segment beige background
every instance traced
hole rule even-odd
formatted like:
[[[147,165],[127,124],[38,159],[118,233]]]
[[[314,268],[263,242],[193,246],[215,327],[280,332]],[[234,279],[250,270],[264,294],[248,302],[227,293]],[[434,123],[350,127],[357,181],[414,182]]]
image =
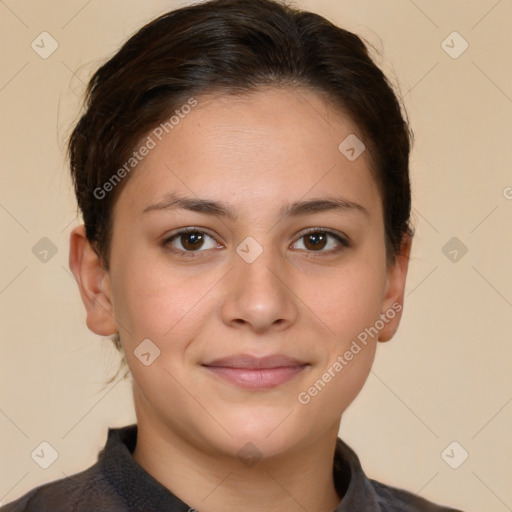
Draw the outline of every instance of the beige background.
[[[512,509],[512,385],[512,175],[511,171],[512,63],[511,0],[448,1],[404,0],[304,0],[298,3],[369,39],[382,54],[378,63],[399,82],[417,139],[411,160],[416,234],[408,283],[404,320],[395,339],[379,346],[375,366],[363,392],[345,414],[341,435],[356,449],[369,476],[467,511],[501,512]],[[85,469],[94,462],[110,426],[120,426],[134,421],[129,383],[122,382],[102,387],[117,367],[118,356],[109,343],[86,330],[83,306],[67,264],[69,230],[79,222],[62,148],[79,109],[80,99],[91,72],[143,23],[184,2],[99,0],[45,1],[1,0],[0,5],[0,33],[3,65],[0,73],[1,155],[0,219],[2,243],[0,273],[1,342],[0,373],[0,448],[1,452],[0,499],[5,504],[39,484]],[[44,440],[57,450],[59,458],[45,471],[32,460],[31,452]],[[50,33],[60,47],[44,60],[30,46],[42,31]],[[467,50],[454,60],[440,44],[455,30],[470,44]],[[31,250],[42,237],[50,238],[58,252],[43,263]],[[441,250],[453,236],[467,247],[467,253],[453,262]],[[466,450],[470,457],[455,470],[440,455],[453,440],[460,444],[444,458],[454,464]],[[461,39],[447,39],[452,52],[462,49]]]

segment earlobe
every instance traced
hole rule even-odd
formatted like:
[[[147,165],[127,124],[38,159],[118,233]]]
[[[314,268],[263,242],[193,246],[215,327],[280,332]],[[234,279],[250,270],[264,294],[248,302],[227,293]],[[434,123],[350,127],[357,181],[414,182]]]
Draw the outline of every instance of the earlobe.
[[[70,236],[70,245],[69,262],[70,268],[78,284],[81,296],[86,309],[88,329],[99,335],[109,336],[117,332],[117,326],[115,321],[111,298],[110,281],[109,273],[105,269],[100,258],[86,237],[85,226],[81,225],[73,229]]]
[[[400,254],[397,255],[394,264],[388,267],[386,291],[383,302],[381,319],[383,319],[384,326],[381,330],[379,336],[379,341],[383,342],[388,341],[393,337],[398,328],[403,311],[403,307],[405,291],[405,286],[412,242],[412,235],[407,234],[403,236]]]

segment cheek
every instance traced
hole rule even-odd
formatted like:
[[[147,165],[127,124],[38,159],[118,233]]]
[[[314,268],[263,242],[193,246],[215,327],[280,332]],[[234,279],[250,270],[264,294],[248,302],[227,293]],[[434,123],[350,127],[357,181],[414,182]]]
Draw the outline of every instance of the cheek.
[[[383,282],[380,272],[370,273],[367,268],[366,272],[340,272],[338,284],[335,280],[326,280],[323,292],[311,296],[315,319],[317,332],[319,323],[325,326],[319,347],[319,365],[306,384],[300,391],[296,398],[301,407],[305,407],[311,417],[324,418],[326,422],[333,421],[347,408],[361,390],[370,372],[375,355],[377,342],[377,331],[373,330],[380,313]]]
[[[373,324],[379,316],[385,284],[385,272],[374,264],[370,265],[347,266],[315,280],[309,279],[304,280],[301,289],[296,293],[301,297],[307,297],[307,303],[316,318],[322,322],[336,344],[342,344],[355,338],[361,331]]]
[[[302,400],[297,401],[308,408],[312,415],[327,416],[333,420],[347,408],[361,390],[369,374],[375,355],[377,338],[374,326],[380,315],[386,280],[385,265],[381,264],[379,259],[361,257],[352,265],[347,265],[329,279],[323,279],[323,286],[310,296],[316,313],[329,327],[329,334],[322,343],[325,358],[309,384],[309,388],[303,390]]]
[[[162,345],[169,339],[173,339],[173,347],[178,348],[180,340],[193,336],[198,327],[204,323],[201,319],[215,306],[208,299],[208,292],[223,277],[222,269],[200,272],[184,268],[178,269],[161,258],[130,255],[117,263],[116,272],[112,277],[112,291],[114,299],[114,308],[116,320],[125,333],[123,341],[131,345],[139,343],[142,339],[149,338]],[[180,337],[175,336],[179,331]]]

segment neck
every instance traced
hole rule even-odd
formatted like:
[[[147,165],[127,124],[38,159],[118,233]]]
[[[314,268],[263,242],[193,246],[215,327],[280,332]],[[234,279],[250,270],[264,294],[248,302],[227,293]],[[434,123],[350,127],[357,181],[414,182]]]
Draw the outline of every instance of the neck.
[[[302,512],[309,510],[332,512],[341,502],[335,489],[333,475],[333,459],[339,422],[312,443],[293,453],[288,453],[267,459],[262,459],[249,468],[233,457],[220,457],[199,449],[191,443],[165,428],[147,420],[145,416],[138,416],[138,431],[137,442],[133,457],[147,472],[186,504],[202,512],[212,512],[220,510],[231,512],[242,510],[249,512],[271,512],[275,511]]]

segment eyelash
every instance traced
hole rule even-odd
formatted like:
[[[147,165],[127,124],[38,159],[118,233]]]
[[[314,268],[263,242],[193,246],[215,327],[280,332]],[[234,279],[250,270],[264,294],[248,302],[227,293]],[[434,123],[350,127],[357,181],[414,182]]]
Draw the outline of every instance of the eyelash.
[[[197,233],[205,235],[213,239],[215,238],[206,232],[194,227],[190,227],[181,230],[163,240],[162,246],[168,249],[172,252],[180,256],[195,258],[203,256],[201,254],[209,250],[183,251],[170,246],[171,242],[180,237],[181,235],[189,233]],[[318,228],[308,228],[297,240],[297,241],[313,233],[320,233],[325,234],[333,238],[339,242],[340,246],[336,248],[325,251],[323,250],[318,251],[306,250],[306,252],[331,255],[339,252],[345,248],[351,247],[348,239],[337,233],[328,229]]]

